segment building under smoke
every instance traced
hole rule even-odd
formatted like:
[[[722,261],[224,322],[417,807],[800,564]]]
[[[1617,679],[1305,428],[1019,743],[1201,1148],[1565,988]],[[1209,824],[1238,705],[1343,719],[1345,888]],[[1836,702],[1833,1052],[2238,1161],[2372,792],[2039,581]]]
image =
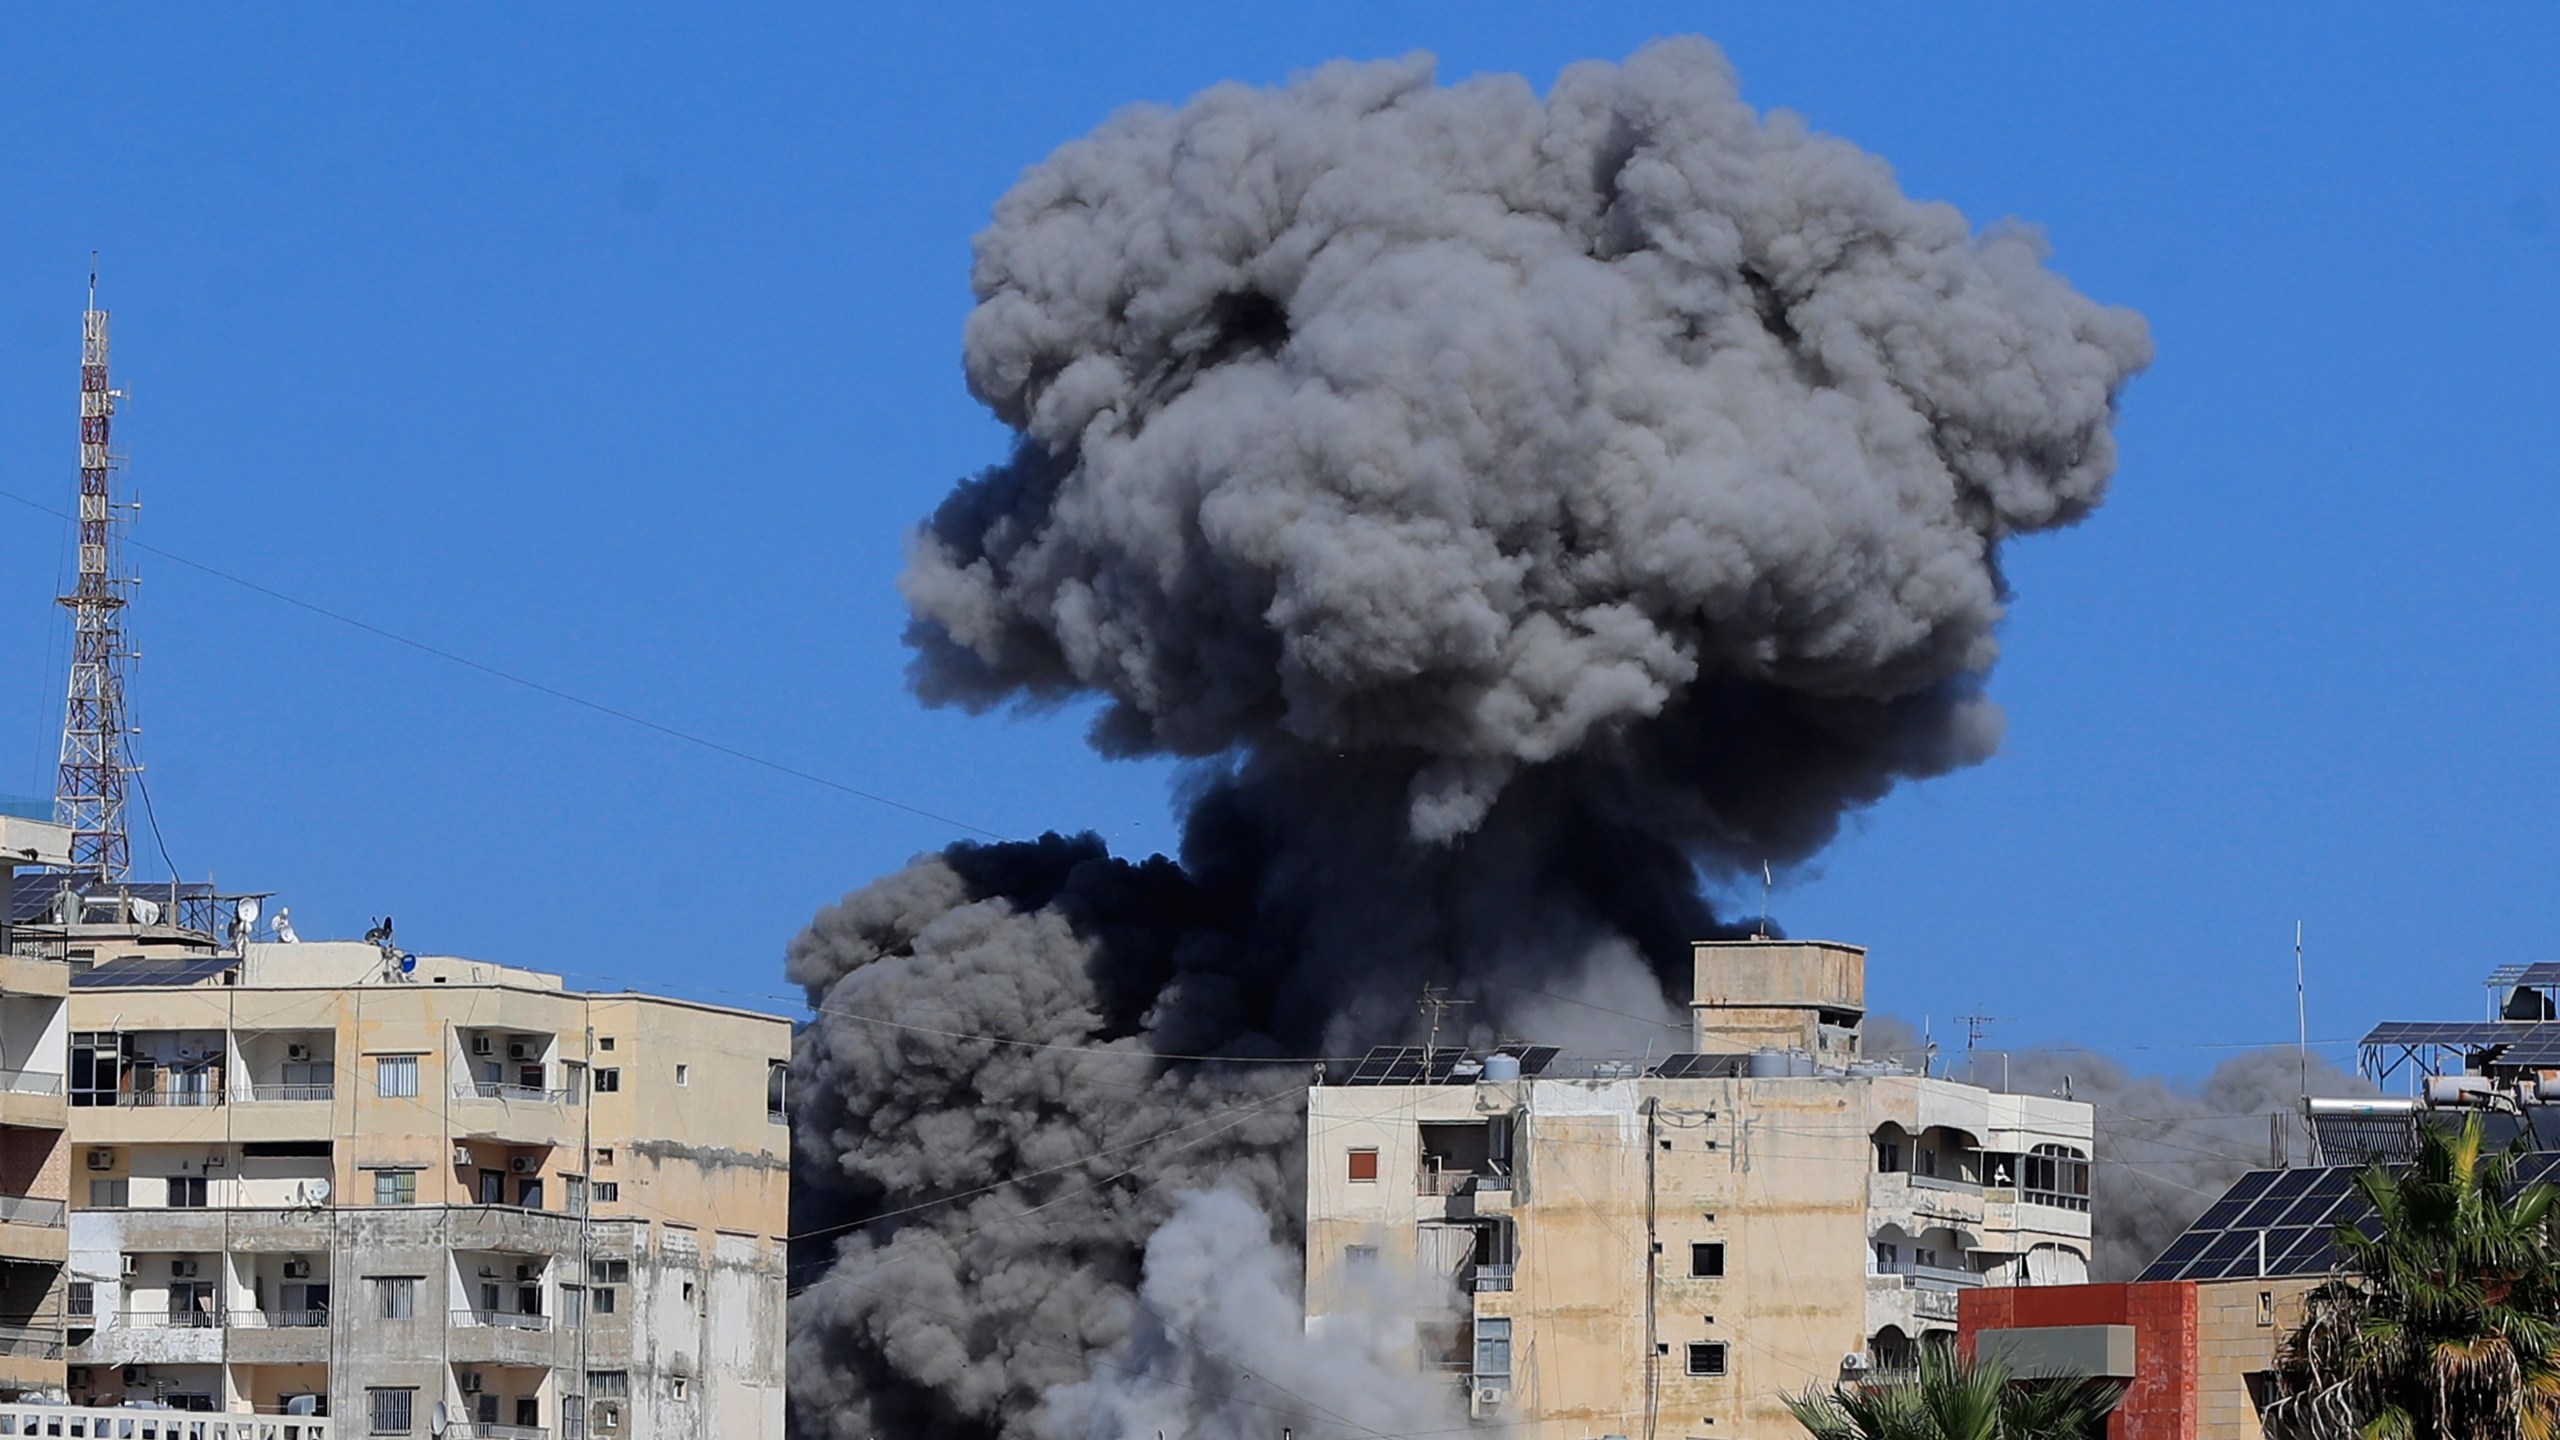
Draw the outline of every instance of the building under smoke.
[[[1543,97],[1516,76],[1438,84],[1428,59],[1328,66],[1277,88],[1216,87],[1178,108],[1134,107],[1025,172],[977,242],[964,357],[970,387],[1016,435],[1007,458],[958,487],[917,536],[905,578],[920,696],[980,708],[1098,698],[1097,748],[1193,760],[1179,857],[1113,858],[1091,837],[953,846],[821,913],[788,959],[818,1013],[799,1044],[802,1276],[792,1337],[795,1425],[810,1436],[1102,1435],[1175,1414],[1183,1434],[1412,1432],[1433,1403],[1268,1319],[1293,1310],[1303,1061],[1406,1038],[1424,985],[1461,1000],[1467,1039],[1514,1033],[1631,1052],[1686,1027],[1663,997],[1695,939],[1720,933],[1700,880],[1809,855],[1892,786],[1985,758],[2002,723],[1984,691],[2006,602],[2001,546],[2085,516],[2106,493],[2117,393],[2151,353],[2141,319],[2082,297],[2047,267],[2041,237],[1905,197],[1876,156],[1746,105],[1714,48],[1688,40],[1565,71]]]

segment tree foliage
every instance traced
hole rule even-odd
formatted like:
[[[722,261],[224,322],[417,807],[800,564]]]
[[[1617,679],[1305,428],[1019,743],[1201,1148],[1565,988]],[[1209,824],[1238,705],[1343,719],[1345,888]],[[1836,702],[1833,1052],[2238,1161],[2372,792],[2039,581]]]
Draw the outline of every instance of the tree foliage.
[[[2019,1375],[1997,1357],[1963,1358],[1931,1346],[1922,1351],[1918,1372],[1909,1378],[1812,1388],[1787,1400],[1790,1410],[1815,1440],[2081,1440],[2095,1435],[2122,1392],[2122,1384],[2070,1375]]]
[[[2336,1242],[2347,1274],[2308,1295],[2304,1322],[2287,1339],[2277,1371],[2278,1393],[2264,1409],[2264,1427],[2271,1440],[2560,1440],[2560,1239],[2554,1233],[2554,1187],[2515,1183],[2522,1146],[2488,1148],[2481,1118],[2475,1113],[2461,1127],[2426,1126],[2414,1162],[2398,1170],[2375,1165],[2354,1181],[2371,1214],[2339,1229]]]

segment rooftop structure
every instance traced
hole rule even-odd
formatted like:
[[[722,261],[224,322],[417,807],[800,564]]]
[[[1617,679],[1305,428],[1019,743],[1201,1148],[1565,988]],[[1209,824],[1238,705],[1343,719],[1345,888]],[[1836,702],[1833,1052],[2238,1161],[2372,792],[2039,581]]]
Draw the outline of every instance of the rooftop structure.
[[[1420,1276],[1422,1307],[1408,1318],[1414,1363],[1463,1387],[1472,1414],[1529,1440],[1633,1434],[1799,1434],[1780,1397],[1809,1385],[1914,1363],[1921,1345],[1954,1342],[1958,1295],[1978,1287],[2084,1280],[2090,1231],[2091,1106],[2055,1098],[2001,1094],[1861,1058],[1864,951],[1840,944],[1752,940],[1700,943],[1694,950],[1693,1050],[1655,1063],[1559,1055],[1552,1047],[1511,1046],[1492,1052],[1385,1050],[1309,1092],[1307,1288],[1309,1327],[1375,1321],[1381,1275]]]

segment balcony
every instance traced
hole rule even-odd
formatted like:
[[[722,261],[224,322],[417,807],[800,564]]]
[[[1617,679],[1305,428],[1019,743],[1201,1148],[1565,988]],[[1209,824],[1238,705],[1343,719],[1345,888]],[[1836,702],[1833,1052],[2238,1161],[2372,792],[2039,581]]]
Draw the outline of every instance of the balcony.
[[[100,1365],[220,1364],[223,1360],[226,1316],[219,1309],[183,1310],[174,1315],[164,1308],[130,1309],[89,1317],[98,1326],[85,1341],[70,1347],[67,1358],[74,1363]]]
[[[545,1427],[500,1424],[493,1422],[464,1421],[449,1425],[447,1435],[466,1437],[470,1440],[547,1440],[549,1432]]]
[[[1475,1267],[1473,1289],[1475,1293],[1507,1292],[1513,1290],[1514,1266],[1510,1264],[1483,1264]]]
[[[1915,1282],[1914,1277],[1897,1274],[1872,1274],[1867,1277],[1867,1321],[1870,1332],[1890,1324],[1908,1334],[1917,1334],[1927,1329],[1951,1329],[1956,1325],[1959,1312],[1959,1291],[1955,1288],[1929,1287]]]
[[[299,1309],[243,1310],[230,1312],[225,1357],[230,1363],[273,1365],[325,1363],[329,1359],[330,1315],[326,1309]]]
[[[65,1204],[60,1200],[18,1196],[0,1195],[0,1260],[61,1265],[67,1258],[68,1233],[65,1224]]]
[[[1911,1187],[1979,1196],[1984,1188],[1979,1182],[1955,1177],[1944,1177],[1913,1172],[1906,1172],[1906,1178]]]
[[[333,1083],[305,1083],[301,1084],[260,1084],[248,1087],[240,1098],[243,1103],[326,1103],[334,1100],[335,1087]]]
[[[46,1226],[58,1226],[64,1223],[65,1203],[59,1200],[0,1194],[0,1223]]]
[[[224,1412],[196,1413],[134,1407],[95,1407],[54,1404],[0,1403],[0,1436],[43,1437],[87,1435],[94,1437],[133,1437],[138,1440],[259,1440],[333,1440],[332,1421],[326,1417],[240,1414]]]
[[[502,1082],[479,1081],[473,1084],[473,1093],[476,1098],[542,1104],[566,1104],[571,1092],[566,1089],[555,1089]]]
[[[231,1312],[231,1324],[244,1328],[288,1329],[325,1328],[331,1322],[327,1309],[269,1309]]]
[[[534,1331],[547,1331],[551,1324],[551,1317],[537,1313],[472,1308],[452,1311],[452,1324],[457,1327],[475,1326],[507,1328]]]
[[[55,1073],[18,1070],[0,1070],[0,1124],[34,1128],[59,1129],[65,1124],[65,1104],[62,1075]]]
[[[0,1324],[0,1356],[23,1357],[52,1360],[61,1360],[64,1350],[63,1334],[59,1326]]]

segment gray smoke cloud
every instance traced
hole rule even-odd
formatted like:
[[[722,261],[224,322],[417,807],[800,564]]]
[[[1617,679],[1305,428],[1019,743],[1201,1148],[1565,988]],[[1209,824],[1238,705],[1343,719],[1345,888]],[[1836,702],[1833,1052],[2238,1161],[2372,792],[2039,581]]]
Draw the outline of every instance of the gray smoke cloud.
[[[1985,1052],[1976,1059],[1972,1080],[2024,1093],[2069,1095],[2095,1105],[2097,1164],[2093,1175],[2093,1280],[2131,1280],[2245,1172],[2280,1164],[2307,1162],[2310,1150],[2300,1122],[2300,1096],[2371,1096],[2372,1084],[2316,1055],[2306,1065],[2293,1049],[2271,1048],[2243,1052],[2223,1061],[2194,1085],[2130,1072],[2121,1063],[2095,1052],[2052,1050]],[[1923,1054],[1921,1038],[1907,1023],[1877,1016],[1868,1022],[1867,1049],[1917,1067]],[[1962,1062],[1940,1056],[1938,1074],[1967,1078]]]
[[[1183,1404],[1186,1436],[1243,1433],[1180,1338],[1211,1315],[1156,1278],[1147,1241],[1204,1194],[1244,1197],[1278,1246],[1295,1244],[1300,1067],[1259,1063],[1417,1039],[1414,1000],[1427,982],[1467,1001],[1466,1030],[1651,1042],[1690,939],[1721,933],[1700,878],[1807,856],[1894,784],[1981,760],[2001,730],[1984,690],[2006,601],[2001,545],[2085,515],[2105,494],[2118,389],[2150,356],[2140,318],[2084,299],[2045,267],[2040,238],[1902,196],[1883,162],[1786,114],[1755,114],[1714,48],[1689,40],[1566,71],[1543,98],[1515,76],[1436,84],[1428,59],[1327,66],[1277,88],[1216,87],[1181,107],[1129,109],[1024,174],[977,243],[964,361],[970,388],[1018,437],[1009,459],[960,485],[916,537],[904,577],[920,696],[979,709],[1099,698],[1096,747],[1190,759],[1180,860],[1115,860],[1091,836],[946,850],[847,898],[794,945],[789,966],[819,1010],[798,1055],[806,1274],[794,1311],[793,1422],[803,1435],[1117,1435]],[[1161,1392],[1138,1404],[1084,1356],[1125,1355]],[[1369,1433],[1309,1405],[1299,1434]]]

